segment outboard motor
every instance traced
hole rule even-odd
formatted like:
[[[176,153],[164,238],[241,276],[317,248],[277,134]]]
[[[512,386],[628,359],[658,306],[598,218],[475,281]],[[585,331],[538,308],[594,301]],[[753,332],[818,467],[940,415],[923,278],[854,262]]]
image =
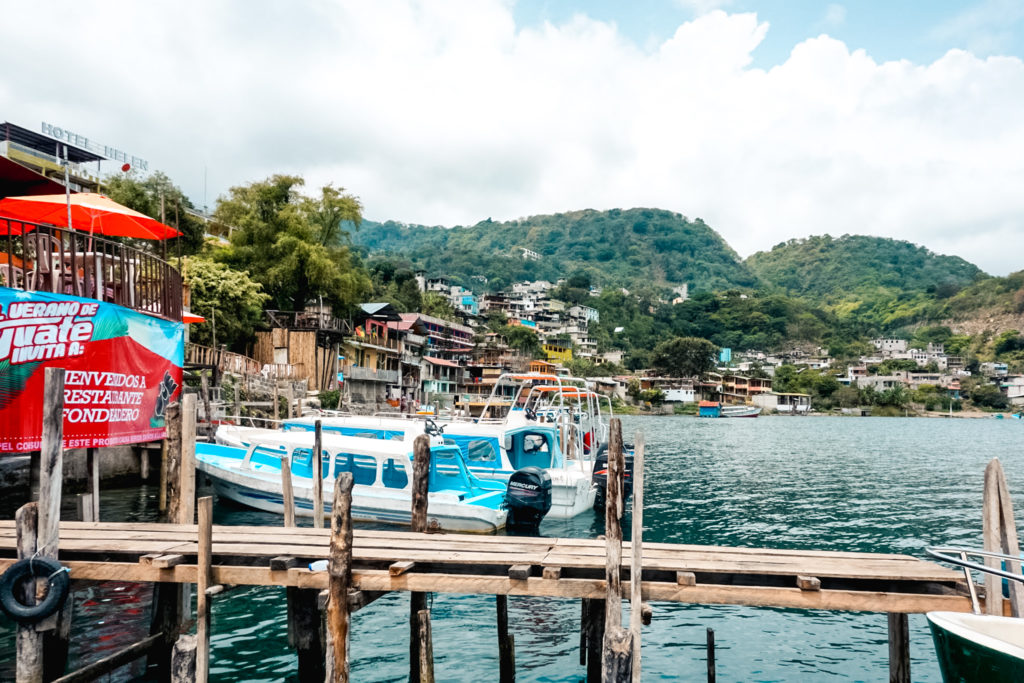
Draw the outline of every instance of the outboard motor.
[[[595,458],[592,480],[597,488],[594,504],[595,509],[604,509],[606,504],[607,475],[608,467],[608,451],[607,444],[602,444],[599,449]],[[633,483],[633,454],[634,446],[630,444],[623,444],[623,450],[625,465],[623,484],[624,501],[628,499],[632,491]]]
[[[552,487],[551,476],[546,470],[533,466],[528,466],[513,473],[509,479],[505,501],[508,511],[507,526],[511,533],[523,535],[538,535],[540,523],[552,506]]]

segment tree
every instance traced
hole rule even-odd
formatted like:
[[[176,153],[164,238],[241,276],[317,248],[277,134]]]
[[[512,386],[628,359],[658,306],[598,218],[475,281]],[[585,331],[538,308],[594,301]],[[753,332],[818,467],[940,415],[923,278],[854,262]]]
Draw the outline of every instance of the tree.
[[[261,286],[250,278],[247,272],[234,270],[223,264],[200,258],[192,257],[187,260],[183,269],[183,275],[190,288],[191,311],[206,318],[206,323],[194,325],[189,329],[190,340],[199,344],[212,345],[214,325],[216,326],[216,345],[224,344],[240,351],[251,338],[255,326],[263,317],[263,305],[269,297],[261,291]]]
[[[847,408],[853,408],[860,405],[860,393],[856,387],[852,386],[842,386],[834,393],[833,397],[840,407]]]
[[[999,410],[1008,408],[1009,404],[1005,395],[995,385],[989,384],[980,384],[971,391],[970,396],[971,401],[980,406],[987,407]]]
[[[651,355],[651,365],[660,372],[668,376],[683,377],[703,376],[714,369],[718,347],[705,339],[694,337],[678,337],[658,344]]]
[[[231,266],[250,271],[279,309],[303,310],[310,301],[320,297],[341,308],[351,307],[370,292],[370,282],[364,271],[356,265],[347,247],[333,243],[344,233],[340,223],[341,218],[354,221],[358,216],[358,202],[328,186],[315,201],[297,193],[304,181],[298,176],[275,175],[266,180],[231,188],[229,197],[219,201],[215,214],[216,219],[236,228],[232,235],[232,249],[223,257]]]
[[[125,174],[113,174],[104,179],[104,191],[109,198],[118,203],[178,229],[182,234],[181,240],[182,254],[193,254],[200,250],[204,242],[205,227],[203,221],[187,212],[187,209],[194,209],[193,204],[166,174],[158,171],[143,179],[136,177],[134,172]]]
[[[454,320],[456,316],[455,311],[449,300],[437,292],[427,292],[422,295],[420,312],[427,315],[448,320]]]
[[[542,354],[542,348],[538,335],[530,328],[518,325],[507,325],[499,330],[500,335],[505,338],[506,342],[510,347],[521,351],[535,357]]]

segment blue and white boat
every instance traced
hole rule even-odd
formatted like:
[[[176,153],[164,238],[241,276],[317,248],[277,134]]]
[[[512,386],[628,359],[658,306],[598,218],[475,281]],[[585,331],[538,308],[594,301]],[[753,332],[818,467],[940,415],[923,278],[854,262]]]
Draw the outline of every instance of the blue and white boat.
[[[209,476],[218,494],[246,506],[277,513],[284,512],[280,462],[287,460],[291,468],[296,515],[313,515],[312,488],[313,433],[307,432],[288,432],[223,425],[217,430],[215,444],[196,444],[197,468]],[[361,521],[408,525],[411,520],[412,442],[363,438],[327,433],[322,438],[323,495],[326,515],[330,514],[334,482],[341,472],[353,473],[352,518]],[[468,471],[459,448],[436,441],[432,443],[428,493],[428,524],[431,528],[454,531],[492,532],[505,526],[507,514],[504,505],[506,486],[503,482],[481,480]]]
[[[506,420],[484,421],[453,421],[436,423],[431,420],[410,418],[345,416],[320,418],[324,433],[339,434],[348,437],[400,442],[409,447],[416,436],[435,430],[442,431],[438,437],[449,447],[456,447],[460,450],[471,473],[482,480],[505,484],[515,471],[532,466],[542,469],[552,478],[552,506],[546,517],[567,519],[593,508],[596,492],[592,479],[593,459],[567,459],[559,446],[561,440],[558,425],[528,421],[519,410]],[[305,417],[284,422],[283,429],[287,432],[311,432],[315,427],[316,418]]]

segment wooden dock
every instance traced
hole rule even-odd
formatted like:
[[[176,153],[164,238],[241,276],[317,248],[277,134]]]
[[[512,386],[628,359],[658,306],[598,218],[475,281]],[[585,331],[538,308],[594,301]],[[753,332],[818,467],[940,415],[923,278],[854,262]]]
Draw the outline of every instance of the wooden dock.
[[[936,610],[971,611],[963,573],[906,555],[746,548],[647,543],[643,544],[642,593],[647,601],[901,613],[915,613]],[[604,599],[606,552],[604,540],[485,536],[356,530],[352,550],[352,588],[363,592],[412,591],[472,594],[493,594]],[[198,525],[60,522],[60,559],[77,579],[188,583],[197,582]],[[330,529],[214,526],[212,536],[212,584],[281,586],[327,589],[328,572],[308,570],[309,563],[329,558]],[[3,520],[0,524],[0,572],[14,562],[16,547],[15,522]],[[623,543],[623,595],[627,598],[630,573],[630,543]]]
[[[39,482],[38,501],[20,507],[14,521],[0,521],[0,572],[20,558],[51,557],[69,570],[72,580],[153,582],[154,588],[150,636],[73,673],[64,674],[73,600],[43,620],[18,625],[17,668],[19,683],[87,681],[145,655],[150,669],[173,683],[209,680],[210,602],[232,586],[285,586],[289,642],[297,650],[298,679],[348,683],[350,614],[390,591],[410,592],[410,681],[433,683],[433,650],[427,593],[496,595],[500,681],[508,683],[515,679],[515,645],[508,621],[508,594],[581,600],[580,648],[589,683],[641,681],[641,625],[650,623],[651,601],[887,613],[891,682],[910,683],[908,614],[935,610],[972,611],[970,591],[963,574],[907,555],[782,549],[768,549],[622,542],[624,462],[620,421],[611,421],[605,515],[606,538],[580,539],[427,533],[430,442],[422,435],[414,443],[410,532],[352,530],[352,474],[344,472],[335,480],[330,529],[323,529],[323,495],[314,495],[315,528],[295,527],[289,468],[281,468],[286,509],[282,527],[212,526],[212,497],[195,498],[196,397],[190,394],[168,408],[168,438],[161,470],[160,501],[169,523],[94,522],[95,502],[80,498],[80,521],[60,520],[62,453],[60,428],[63,369],[46,369],[43,445],[32,461]],[[643,434],[636,435],[633,538],[643,535]],[[196,586],[195,636],[189,635],[191,585]],[[713,632],[708,632],[708,676],[714,681]],[[622,625],[622,598],[631,601],[629,628]],[[314,472],[320,473],[320,446],[314,445]],[[327,560],[326,571],[310,571],[310,563]],[[26,605],[35,604],[35,594],[29,590]]]

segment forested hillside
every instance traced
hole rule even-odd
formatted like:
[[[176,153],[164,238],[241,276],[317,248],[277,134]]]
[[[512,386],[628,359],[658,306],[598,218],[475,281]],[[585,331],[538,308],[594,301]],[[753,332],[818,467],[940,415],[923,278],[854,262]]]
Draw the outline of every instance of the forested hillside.
[[[930,293],[940,299],[947,298],[966,286],[986,276],[979,268],[959,257],[940,255],[908,242],[886,238],[858,235],[847,235],[837,238],[826,235],[789,240],[768,251],[755,253],[746,260],[746,266],[768,286],[778,288],[790,294],[817,298],[822,301],[873,298],[883,289],[901,294]]]
[[[501,289],[517,281],[544,279],[554,281],[574,271],[586,271],[597,285],[633,288],[641,286],[669,287],[685,283],[693,290],[713,290],[757,286],[757,280],[727,243],[700,219],[690,220],[677,213],[652,209],[609,210],[605,211],[586,210],[500,222],[485,220],[473,226],[450,228],[367,222],[353,236],[353,243],[370,251],[404,258],[433,276],[442,275],[477,291]],[[539,254],[539,259],[523,258],[523,247]],[[478,276],[487,277],[486,286]]]

